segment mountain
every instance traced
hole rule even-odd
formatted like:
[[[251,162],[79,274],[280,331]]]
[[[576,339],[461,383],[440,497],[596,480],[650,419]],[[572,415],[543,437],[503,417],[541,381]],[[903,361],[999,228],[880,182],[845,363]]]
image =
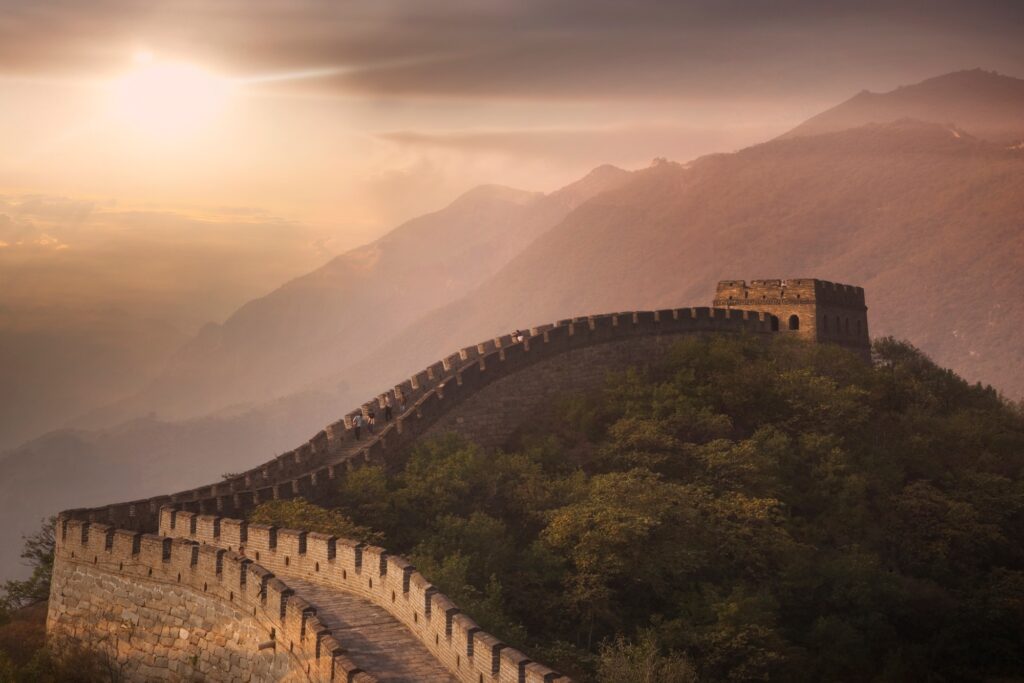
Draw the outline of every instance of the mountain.
[[[325,262],[315,229],[253,210],[224,208],[201,213],[147,210],[73,197],[0,193],[0,453],[46,431],[60,428],[78,416],[138,391],[161,372],[168,360],[208,320],[220,320],[243,303],[270,290],[267,282],[280,283]]]
[[[459,297],[495,272],[527,244],[589,198],[628,180],[629,172],[603,165],[573,184],[544,196],[490,185],[471,190],[445,209],[406,223],[373,244],[358,248],[242,307],[222,325],[210,326],[179,353],[173,366],[145,392],[89,416],[85,421],[99,427],[52,432],[0,455],[0,517],[8,522],[0,531],[0,578],[17,573],[18,535],[35,531],[41,518],[62,509],[189,488],[268,459],[302,442],[364,396],[345,379],[311,391],[307,386],[354,365],[425,311]],[[378,381],[394,370],[386,365],[368,369]],[[184,416],[171,422],[151,414],[156,411]],[[241,400],[255,405],[217,408]]]
[[[908,118],[938,123],[953,124],[977,137],[1001,144],[1012,145],[1024,141],[1024,80],[977,69],[946,74],[885,93],[861,92],[850,99],[808,120],[782,136],[786,138],[802,137],[834,132],[873,123],[886,123]]]
[[[327,374],[356,364],[386,339],[403,329],[422,313],[464,295],[494,273],[522,249],[586,199],[624,181],[630,174],[612,166],[601,166],[573,184],[547,195],[487,185],[471,190],[440,211],[411,220],[371,244],[351,250],[318,269],[242,306],[221,325],[209,325],[173,357],[166,370],[141,392],[87,418],[82,425],[101,425],[152,412],[166,418],[196,417],[235,404],[254,404],[296,391]]]
[[[519,327],[597,312],[707,304],[719,278],[818,277],[865,286],[873,337],[890,333],[909,340],[972,381],[990,382],[1014,397],[1024,395],[1024,350],[1017,331],[1024,323],[1024,304],[1017,293],[1024,288],[1024,149],[980,138],[955,125],[903,119],[811,136],[791,135],[733,153],[707,156],[688,164],[661,162],[635,173],[603,168],[557,200],[487,189],[493,204],[527,216],[544,202],[552,202],[549,226],[539,220],[521,236],[510,222],[492,230],[485,211],[478,223],[489,236],[521,240],[471,276],[446,273],[459,281],[451,288],[416,278],[438,278],[427,253],[449,265],[473,263],[449,234],[442,254],[430,239],[392,238],[400,243],[421,246],[424,258],[416,259],[411,245],[400,260],[418,273],[414,278],[395,268],[385,271],[405,289],[388,300],[402,306],[405,296],[426,303],[393,333],[378,332],[362,347],[331,347],[330,323],[343,335],[354,325],[374,323],[372,313],[349,319],[323,310],[339,300],[379,295],[367,283],[390,282],[379,272],[358,280],[354,254],[338,259],[341,285],[325,275],[299,281],[295,302],[272,307],[268,301],[289,302],[288,285],[221,327],[234,329],[231,344],[214,343],[191,367],[217,371],[216,362],[235,363],[232,349],[245,349],[244,329],[251,335],[277,334],[243,365],[224,376],[259,375],[276,344],[294,354],[335,352],[332,358],[310,370],[301,357],[291,360],[309,380],[288,379],[297,392],[253,408],[225,410],[205,417],[171,422],[147,418],[111,429],[51,435],[11,452],[0,464],[0,515],[9,522],[0,533],[0,547],[13,546],[18,532],[31,531],[39,516],[61,508],[182,488],[261,461],[302,441],[355,403],[459,347]],[[200,399],[201,382],[176,380],[167,385]],[[467,219],[451,230],[475,239],[474,221]],[[383,248],[366,272],[381,268],[392,248]],[[428,220],[408,229],[444,230],[443,222]],[[240,321],[251,315],[261,323],[245,329]],[[14,566],[0,559],[0,575]],[[289,323],[274,321],[285,312]]]
[[[63,509],[152,496],[172,490],[182,490],[214,481],[222,474],[249,468],[253,462],[264,462],[308,438],[344,410],[339,396],[305,393],[235,414],[222,413],[195,419],[170,422],[148,417],[132,420],[106,430],[61,430],[46,434],[0,456],[0,517],[5,523],[0,530],[0,578],[10,578],[26,570],[19,565],[20,535],[37,531],[41,520]]]
[[[1024,347],[1015,341],[1024,322],[1024,304],[1018,294],[1024,287],[1024,149],[1009,149],[944,125],[905,120],[822,135],[777,140],[734,153],[709,156],[687,165],[660,163],[636,174],[629,183],[600,195],[580,207],[467,297],[423,317],[408,331],[382,347],[365,367],[379,367],[385,357],[395,369],[408,370],[425,357],[437,357],[474,339],[505,333],[516,327],[598,312],[707,304],[718,279],[801,276],[836,280],[866,287],[872,336],[893,335],[907,339],[968,378],[994,384],[1012,396],[1024,396]],[[360,367],[345,373],[346,380],[362,385]]]

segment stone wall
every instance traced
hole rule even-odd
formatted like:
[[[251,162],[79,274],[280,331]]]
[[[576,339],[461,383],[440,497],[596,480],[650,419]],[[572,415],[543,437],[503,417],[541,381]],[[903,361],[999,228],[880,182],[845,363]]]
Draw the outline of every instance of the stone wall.
[[[241,555],[191,541],[114,529],[64,518],[58,534],[47,622],[48,639],[61,651],[74,644],[105,654],[126,681],[180,680],[243,681],[347,681],[351,683],[373,683],[376,679],[359,670],[343,653],[338,641],[318,620],[314,609],[269,571]],[[261,643],[272,643],[273,647],[258,649]]]
[[[652,361],[681,334],[772,334],[773,316],[766,311],[684,308],[577,318],[531,329],[523,340],[504,336],[459,351],[357,408],[296,449],[232,479],[172,495],[62,513],[48,628],[53,638],[103,642],[134,680],[144,680],[163,665],[179,674],[216,677],[225,669],[238,678],[373,681],[351,663],[310,606],[275,575],[300,578],[363,597],[393,614],[462,682],[536,683],[564,678],[483,632],[412,567],[382,549],[312,533],[251,525],[237,519],[263,501],[301,496],[316,501],[337,490],[337,478],[368,462],[397,466],[418,440],[445,431],[458,431],[485,445],[501,445],[518,425],[545,410],[556,394],[599,387],[609,372]],[[351,417],[372,407],[380,414],[385,395],[393,398],[397,417],[371,437],[356,440]],[[259,639],[275,637],[274,655],[251,652]],[[139,640],[122,634],[132,631],[131,620],[137,618],[139,630],[156,634]],[[235,663],[247,649],[251,655],[245,664]],[[140,533],[159,529],[168,536]]]
[[[810,278],[753,280],[748,283],[742,280],[726,280],[718,283],[713,304],[721,307],[760,311],[774,315],[778,333],[793,335],[811,342],[825,342],[847,347],[867,359],[870,355],[870,340],[867,322],[864,288]]]
[[[51,642],[80,644],[105,655],[126,680],[165,680],[170,677],[180,680],[248,681],[253,680],[306,680],[293,676],[287,655],[271,649],[258,651],[259,644],[269,639],[269,630],[256,622],[251,615],[216,600],[209,599],[189,587],[135,576],[130,577],[81,562],[62,561],[56,566],[53,578],[62,601],[54,602],[49,618]]]
[[[484,631],[403,558],[389,554],[385,549],[323,534],[250,523],[241,520],[199,515],[166,507],[160,513],[160,533],[186,541],[198,542],[205,548],[239,551],[286,580],[292,576],[335,590],[359,596],[384,609],[405,626],[456,679],[465,683],[553,683],[572,683],[567,678],[510,647]]]
[[[660,335],[612,342],[570,350],[556,357],[547,358],[516,373],[500,378],[477,391],[472,398],[444,414],[427,429],[424,436],[428,438],[449,432],[457,433],[482,446],[502,447],[516,430],[551,410],[556,399],[569,393],[601,390],[610,374],[632,367],[644,367],[660,357],[679,338],[671,335]]]
[[[335,488],[334,480],[348,470],[367,462],[391,462],[423,436],[438,419],[488,385],[548,359],[563,358],[577,350],[620,342],[644,344],[643,338],[715,333],[771,334],[770,315],[752,311],[705,308],[684,308],[656,311],[617,313],[562,321],[532,329],[524,340],[516,341],[507,335],[457,352],[389,391],[404,396],[408,411],[380,429],[375,436],[357,441],[351,428],[351,415],[381,402],[383,393],[316,435],[309,443],[239,477],[172,495],[93,508],[67,511],[69,517],[147,531],[155,530],[160,507],[168,505],[197,512],[241,516],[262,501],[300,496],[313,499]]]

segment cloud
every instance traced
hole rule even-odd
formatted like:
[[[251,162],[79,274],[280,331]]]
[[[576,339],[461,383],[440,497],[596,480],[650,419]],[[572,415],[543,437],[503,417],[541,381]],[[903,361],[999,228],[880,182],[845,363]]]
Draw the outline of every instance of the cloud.
[[[305,74],[304,79],[268,81],[264,88],[393,97],[600,99],[628,97],[686,98],[714,96],[745,99],[765,93],[858,89],[883,77],[890,86],[957,68],[984,66],[1021,73],[1024,53],[1019,36],[1024,26],[1024,5],[1009,0],[853,1],[790,0],[786,1],[694,0],[687,2],[587,0],[480,2],[473,0],[366,0],[332,4],[318,0],[221,0],[216,3],[188,0],[172,3],[108,0],[83,3],[78,0],[0,0],[0,61],[7,73],[96,72],[123,67],[127,54],[141,43],[156,51],[201,59],[239,76]]]
[[[33,242],[35,245],[56,250],[68,249],[68,245],[59,239],[44,233]]]

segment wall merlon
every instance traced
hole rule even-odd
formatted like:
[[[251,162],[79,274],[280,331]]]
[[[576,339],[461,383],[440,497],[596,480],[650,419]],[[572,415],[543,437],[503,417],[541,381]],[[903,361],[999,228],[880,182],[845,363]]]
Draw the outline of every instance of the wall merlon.
[[[182,538],[173,538],[170,544],[170,564],[179,571],[185,570],[186,571],[190,570],[195,564],[193,560],[197,560],[197,552],[198,548],[193,541]]]
[[[220,543],[228,547],[233,550],[236,550],[247,543],[247,537],[248,525],[246,521],[235,519],[225,518],[221,520],[221,532]]]
[[[249,523],[247,531],[247,539],[246,548],[249,555],[253,551],[267,551],[275,548],[277,539],[276,534],[277,528],[271,525]]]
[[[518,683],[518,675],[521,668],[524,669],[532,660],[522,652],[512,647],[503,647],[499,654],[501,665],[502,682],[504,683],[508,674],[508,680],[514,680]]]
[[[452,617],[452,629],[453,639],[457,633],[464,642],[471,643],[471,635],[480,629],[479,625],[471,618],[460,611]]]
[[[209,581],[221,580],[223,575],[223,556],[226,551],[209,546],[200,545],[196,547],[197,561],[194,570],[198,575]]]
[[[152,567],[157,566],[165,562],[169,562],[171,558],[171,539],[153,534],[143,534],[140,540],[140,551],[139,556],[142,563]]]
[[[139,553],[142,533],[121,529],[114,530],[113,545],[113,553],[120,557],[130,557]]]
[[[560,680],[563,678],[559,673],[541,664],[535,662],[531,662],[525,665],[526,678],[525,676],[526,683],[550,683],[551,681]]]
[[[307,532],[295,529],[281,528],[277,532],[277,552],[287,557],[294,557],[302,554],[306,554],[307,540]]]
[[[500,651],[507,647],[503,642],[480,629],[472,634],[474,659],[477,663],[477,669],[487,674],[499,673],[500,665]]]
[[[273,608],[276,612],[278,621],[284,625],[286,616],[287,601],[294,592],[281,580],[275,576],[271,575],[266,581],[264,591],[266,598],[266,604],[268,609]]]
[[[337,539],[335,536],[316,532],[309,532],[307,536],[307,554],[315,561],[324,563],[335,559],[337,554]]]
[[[83,539],[83,549],[95,555],[106,552],[112,544],[114,528],[108,525],[97,523],[90,523],[86,529]]]

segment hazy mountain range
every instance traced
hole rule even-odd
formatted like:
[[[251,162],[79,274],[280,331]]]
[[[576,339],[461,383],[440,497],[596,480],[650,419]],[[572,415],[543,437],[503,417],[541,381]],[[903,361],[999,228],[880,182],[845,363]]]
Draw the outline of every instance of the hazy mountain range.
[[[894,121],[904,118],[955,125],[980,138],[1006,145],[1020,143],[1024,129],[1024,81],[979,69],[946,74],[885,93],[863,91],[852,98],[810,119],[782,136],[788,138],[815,135],[842,130],[874,122]]]
[[[250,403],[287,395],[332,372],[348,368],[372,353],[381,343],[408,326],[425,311],[463,296],[486,280],[515,255],[586,200],[627,180],[629,172],[603,165],[572,185],[546,195],[496,186],[482,186],[469,191],[440,211],[409,221],[378,240],[337,257],[320,268],[242,306],[221,325],[209,324],[174,356],[165,371],[153,383],[114,406],[88,416],[87,421],[106,423],[149,412],[172,418],[192,417],[242,402]]]
[[[906,338],[969,379],[992,383],[1013,397],[1024,395],[1024,350],[1015,333],[1024,321],[1024,305],[1016,295],[1024,279],[1024,81],[977,70],[950,74],[883,94],[862,93],[774,140],[733,153],[706,156],[686,164],[661,161],[636,172],[602,166],[575,184],[547,195],[488,186],[472,190],[441,211],[410,221],[382,238],[244,305],[221,325],[210,325],[178,351],[161,374],[129,396],[78,421],[80,429],[48,434],[13,450],[0,463],[0,514],[6,520],[4,542],[42,516],[66,507],[177,490],[259,462],[295,444],[351,406],[455,348],[510,329],[592,312],[709,304],[715,281],[722,278],[819,277],[865,286],[873,334]],[[0,575],[12,573],[12,554],[0,557]]]

